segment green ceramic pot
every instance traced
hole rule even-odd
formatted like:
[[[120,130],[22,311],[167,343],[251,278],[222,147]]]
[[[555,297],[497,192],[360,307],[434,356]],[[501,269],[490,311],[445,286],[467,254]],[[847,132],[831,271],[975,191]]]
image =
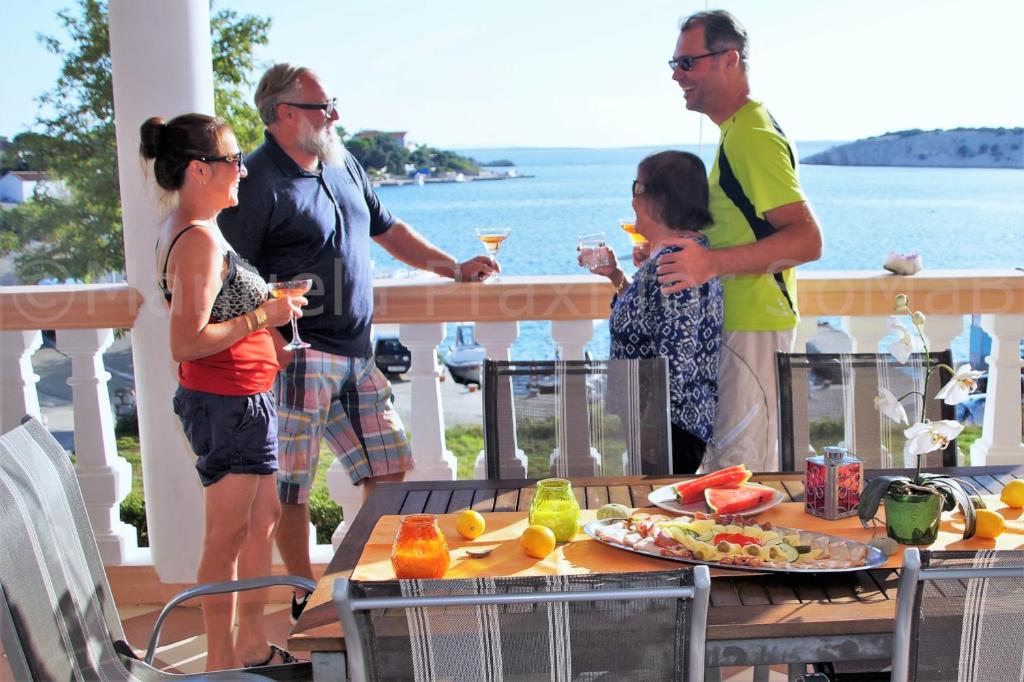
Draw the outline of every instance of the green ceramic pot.
[[[899,543],[909,545],[928,545],[934,542],[937,538],[941,515],[942,497],[938,494],[913,493],[909,494],[896,494],[889,492],[883,498],[888,536]]]

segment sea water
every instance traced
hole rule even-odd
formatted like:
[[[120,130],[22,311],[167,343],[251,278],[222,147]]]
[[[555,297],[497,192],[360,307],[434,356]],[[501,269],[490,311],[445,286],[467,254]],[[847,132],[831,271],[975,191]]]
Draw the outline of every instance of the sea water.
[[[475,227],[502,226],[511,228],[511,236],[503,243],[499,257],[505,274],[547,275],[585,272],[576,263],[577,235],[602,231],[629,272],[630,238],[618,227],[619,218],[632,217],[630,188],[638,162],[661,147],[616,149],[475,149],[459,151],[482,162],[505,159],[515,162],[517,174],[533,177],[494,181],[384,187],[376,190],[384,205],[440,247],[462,260],[484,251],[473,233]],[[825,244],[821,260],[802,266],[802,270],[878,270],[889,251],[921,253],[925,268],[1024,267],[1024,170],[821,166],[801,165],[801,183],[821,225]],[[511,350],[514,359],[550,359],[556,355],[549,322],[520,322],[520,337]],[[373,250],[376,276],[402,275],[404,267],[379,248]],[[598,323],[589,350],[597,356],[608,355],[607,324]],[[677,147],[700,154],[710,169],[715,151],[714,145]],[[798,143],[801,157],[828,147],[832,143]],[[966,334],[953,344],[958,359],[967,356]]]

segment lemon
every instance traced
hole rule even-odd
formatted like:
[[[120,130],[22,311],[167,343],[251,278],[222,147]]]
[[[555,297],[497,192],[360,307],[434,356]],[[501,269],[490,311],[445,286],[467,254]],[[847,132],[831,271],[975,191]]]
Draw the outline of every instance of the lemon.
[[[483,534],[485,530],[485,521],[481,514],[472,509],[468,509],[461,512],[456,519],[456,529],[461,536],[467,539],[472,540]]]
[[[980,509],[976,511],[976,524],[975,537],[987,539],[994,539],[1004,532],[1006,528],[1006,523],[1004,518],[994,511],[987,509]]]
[[[554,550],[556,543],[556,539],[554,533],[550,528],[538,524],[534,524],[527,527],[520,537],[520,545],[526,554],[534,558],[543,559]]]
[[[1016,479],[1009,483],[1004,487],[1000,496],[1000,500],[1008,506],[1014,508],[1024,508],[1024,480]]]
[[[614,503],[610,503],[604,505],[598,509],[596,516],[597,520],[614,519],[628,519],[631,515],[631,510],[622,504]]]

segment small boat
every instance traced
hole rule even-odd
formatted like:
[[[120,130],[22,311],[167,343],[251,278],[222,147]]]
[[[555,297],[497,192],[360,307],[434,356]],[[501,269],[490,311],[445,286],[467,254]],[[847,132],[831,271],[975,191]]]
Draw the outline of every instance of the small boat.
[[[482,363],[486,355],[486,350],[476,342],[474,332],[475,328],[473,323],[458,323],[456,329],[455,340],[446,353],[443,361],[455,382],[466,385],[472,384],[481,385],[481,378]]]

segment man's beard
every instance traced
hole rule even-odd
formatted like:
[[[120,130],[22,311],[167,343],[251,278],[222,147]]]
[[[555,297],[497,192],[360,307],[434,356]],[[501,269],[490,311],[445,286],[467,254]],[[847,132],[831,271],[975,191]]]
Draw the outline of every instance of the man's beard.
[[[305,116],[299,120],[299,131],[297,141],[297,146],[306,153],[315,155],[321,162],[327,165],[340,165],[343,161],[343,145],[333,126],[329,124],[320,128],[314,127]]]

